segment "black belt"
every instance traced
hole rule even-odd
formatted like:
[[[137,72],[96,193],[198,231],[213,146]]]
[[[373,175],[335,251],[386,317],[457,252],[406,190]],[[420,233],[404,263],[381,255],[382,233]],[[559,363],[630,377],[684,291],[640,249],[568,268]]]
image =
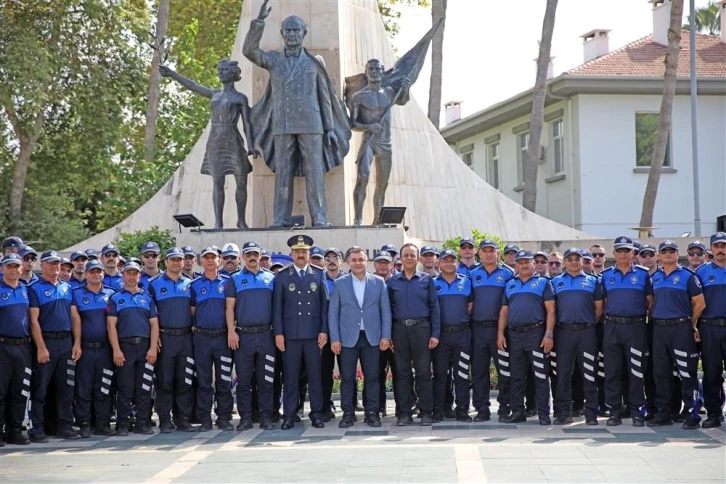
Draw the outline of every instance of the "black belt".
[[[395,318],[394,323],[398,324],[402,324],[408,326],[416,325],[420,323],[427,323],[430,321],[429,318],[420,318],[418,319],[396,319]]]
[[[48,339],[59,340],[68,338],[72,335],[71,334],[70,332],[43,332],[42,335],[44,339]]]
[[[458,333],[463,331],[469,328],[469,323],[454,326],[450,326],[442,325],[441,328],[441,332],[446,333]]]
[[[135,344],[148,343],[150,339],[143,337],[132,337],[130,338],[120,338],[119,341],[120,343],[129,344]]]
[[[28,344],[31,342],[31,338],[27,337],[28,338],[9,338],[4,336],[0,336],[0,344],[11,345],[23,345]]]
[[[582,330],[596,327],[595,324],[583,323],[557,323],[556,326],[557,328],[569,330]]]
[[[646,322],[646,316],[638,317],[626,317],[606,316],[606,320],[611,322],[623,324],[637,324]]]
[[[82,348],[87,349],[100,349],[104,348],[108,346],[108,342],[104,341],[100,341],[102,342],[82,342]]]
[[[165,335],[169,335],[180,336],[189,334],[193,331],[191,327],[186,327],[188,328],[161,328],[159,332]]]
[[[654,319],[654,324],[658,326],[669,326],[689,322],[691,322],[691,318],[683,317],[684,318],[661,319]]]
[[[262,326],[236,326],[236,330],[242,333],[247,334],[258,334],[267,332],[272,330],[272,325],[264,325]]]
[[[193,333],[198,334],[209,337],[215,337],[224,335],[227,333],[227,329],[225,328],[218,330],[208,330],[197,327],[192,328]]]
[[[706,324],[716,326],[726,326],[726,318],[701,318],[699,321],[704,324]]]
[[[515,332],[521,333],[528,332],[544,325],[544,322],[539,322],[537,323],[520,326],[508,326],[508,329]]]
[[[498,321],[473,321],[471,324],[474,326],[484,328],[496,328],[498,325]]]

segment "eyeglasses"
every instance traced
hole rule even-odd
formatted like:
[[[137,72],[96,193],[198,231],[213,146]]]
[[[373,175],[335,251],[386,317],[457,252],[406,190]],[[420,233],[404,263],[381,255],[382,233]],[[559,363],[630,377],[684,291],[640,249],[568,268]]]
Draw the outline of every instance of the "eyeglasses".
[[[659,251],[661,252],[659,253],[664,254],[672,254],[676,252],[675,249],[669,248],[665,248]]]
[[[579,261],[583,259],[577,258],[569,258],[564,260],[566,261],[564,262],[569,263],[574,263],[581,262]]]
[[[28,256],[24,256],[23,259],[26,262],[36,262],[37,260],[37,256],[36,256],[26,255]]]
[[[705,254],[705,252],[699,251],[688,251],[688,255],[692,257],[703,257]]]
[[[655,257],[655,253],[651,252],[641,252],[639,255],[640,258],[651,258]]]
[[[631,251],[631,249],[625,248],[618,248],[620,249],[616,249],[615,252],[618,253],[623,254],[632,252]]]
[[[604,258],[605,256],[605,254],[603,253],[592,253],[592,256],[595,257],[600,258]]]
[[[561,262],[557,261],[551,261],[547,264],[551,266],[555,266],[557,267],[561,266]]]
[[[146,253],[141,256],[145,259],[153,259],[157,257],[159,255],[155,253]]]
[[[548,261],[545,259],[534,259],[535,264],[547,264]]]

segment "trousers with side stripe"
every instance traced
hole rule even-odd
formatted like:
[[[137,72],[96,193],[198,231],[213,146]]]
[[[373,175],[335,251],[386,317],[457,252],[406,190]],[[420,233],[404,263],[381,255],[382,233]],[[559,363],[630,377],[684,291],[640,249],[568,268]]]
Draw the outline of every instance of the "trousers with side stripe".
[[[105,425],[110,421],[112,411],[111,390],[114,378],[112,351],[110,345],[102,348],[84,348],[81,357],[76,364],[76,390],[75,413],[76,421],[80,423],[91,423],[92,409],[96,421]]]
[[[239,348],[233,353],[238,381],[236,394],[237,398],[237,410],[242,420],[252,417],[252,396],[253,374],[256,378],[257,390],[260,418],[264,420],[270,420],[273,412],[273,387],[275,371],[275,345],[272,330],[262,333],[242,333],[238,331],[239,339]]]
[[[192,389],[195,367],[193,352],[192,334],[180,335],[170,335],[162,333],[160,336],[161,340],[161,347],[156,364],[157,372],[157,379],[156,410],[162,422],[171,420],[172,404],[174,400],[179,414],[174,416],[180,421],[190,421],[194,397]]]
[[[543,352],[541,345],[545,332],[545,326],[525,332],[508,331],[508,352],[511,372],[510,383],[511,405],[512,412],[524,413],[524,400],[526,389],[527,371],[530,367],[533,371],[536,394],[537,413],[540,417],[548,416],[550,412],[549,403],[550,399],[549,364],[549,355]]]
[[[554,406],[557,417],[566,417],[570,415],[572,410],[572,399],[573,389],[571,385],[574,364],[580,368],[585,400],[585,411],[588,417],[597,417],[598,411],[598,402],[596,376],[598,371],[597,350],[597,337],[595,325],[585,329],[570,329],[566,327],[556,326],[554,342],[557,353],[558,383]]]
[[[71,359],[72,353],[72,340],[70,334],[66,339],[46,339],[45,343],[50,355],[50,359],[47,363],[39,364],[36,358],[33,364],[33,376],[31,380],[31,406],[33,429],[43,430],[45,401],[49,386],[53,384],[55,388],[56,404],[58,419],[58,430],[71,429],[73,421],[72,403],[73,403],[75,380],[75,362]]]
[[[673,380],[674,368],[682,382],[682,399],[686,409],[691,417],[700,422],[699,411],[701,406],[698,388],[698,355],[692,326],[687,322],[666,326],[655,325],[653,329],[653,351],[652,349],[653,375],[656,389],[655,402],[657,408],[656,419],[668,419],[672,414]]]
[[[628,394],[625,399],[629,403],[632,415],[642,415],[645,402],[643,381],[648,362],[648,352],[646,342],[646,325],[642,323],[627,324],[605,321],[603,331],[603,344],[606,405],[610,408],[612,416],[619,416],[622,409],[623,399],[623,374],[628,372]]]
[[[151,394],[153,386],[154,365],[146,362],[146,355],[149,349],[149,341],[138,343],[120,343],[120,347],[125,359],[124,365],[117,368],[116,378],[117,388],[117,398],[116,407],[118,424],[128,425],[132,401],[136,409],[136,417],[137,425],[141,427],[148,425],[148,421],[151,410]]]
[[[215,336],[208,336],[197,333],[193,335],[194,356],[195,366],[197,374],[196,417],[203,424],[211,424],[211,413],[214,399],[216,402],[216,413],[219,421],[232,421],[233,399],[231,391],[232,379],[232,368],[233,364],[232,351],[228,345],[226,334]]]
[[[491,387],[490,376],[490,365],[493,360],[498,375],[498,388],[499,392],[497,398],[499,405],[498,414],[508,416],[510,404],[509,384],[510,374],[509,353],[505,350],[499,350],[496,345],[497,333],[497,327],[487,328],[478,327],[474,324],[471,328],[472,336],[472,349],[471,370],[473,381],[473,397],[472,402],[474,407],[478,412],[487,410],[490,405],[490,391]]]
[[[433,413],[443,413],[446,402],[446,394],[449,390],[447,383],[447,374],[450,368],[453,368],[453,379],[455,391],[455,402],[457,411],[466,411],[469,407],[469,366],[471,358],[471,335],[469,328],[457,333],[447,333],[442,331],[439,343],[432,351],[433,374]]]
[[[704,405],[709,416],[718,415],[722,414],[723,400],[723,379],[722,375],[726,364],[726,326],[719,326],[713,325],[707,322],[700,323],[700,330],[702,350],[703,386]]]
[[[6,432],[11,435],[21,433],[27,402],[29,395],[32,371],[31,366],[31,347],[28,343],[21,345],[14,345],[0,344],[0,439],[4,427]]]

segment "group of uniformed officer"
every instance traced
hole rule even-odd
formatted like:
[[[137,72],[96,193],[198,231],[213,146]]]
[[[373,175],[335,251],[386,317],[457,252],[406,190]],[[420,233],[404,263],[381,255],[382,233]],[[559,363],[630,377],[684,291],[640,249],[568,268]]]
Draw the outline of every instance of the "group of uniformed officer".
[[[142,260],[131,258],[121,266],[118,246],[73,253],[67,263],[53,250],[40,254],[40,278],[32,272],[39,254],[16,237],[3,240],[2,277],[0,281],[0,426],[8,443],[48,442],[43,421],[47,411],[57,415],[57,436],[69,439],[99,435],[128,435],[133,420],[136,433],[153,434],[151,415],[154,402],[161,432],[211,430],[213,408],[218,429],[232,430],[233,380],[236,369],[237,430],[249,430],[258,417],[261,429],[272,430],[277,422],[282,378],[282,430],[294,427],[307,385],[312,426],[320,428],[334,416],[328,386],[332,387],[332,362],[324,363],[328,342],[328,302],[333,280],[344,276],[340,249],[316,250],[310,237],[298,234],[288,241],[294,262],[273,272],[269,254],[255,242],[208,247],[196,254],[191,247],[171,248],[164,255],[165,271],[158,269],[162,251],[154,241],[141,245]],[[380,392],[365,392],[382,396],[375,408],[385,409],[385,377],[391,367],[398,425],[411,425],[416,407],[424,426],[452,417],[465,422],[490,420],[490,366],[493,361],[498,377],[499,422],[516,423],[527,420],[526,399],[531,400],[541,425],[572,423],[573,399],[583,405],[586,424],[597,425],[597,416],[608,415],[607,426],[619,425],[630,417],[634,426],[658,426],[680,421],[685,429],[720,427],[723,407],[722,374],[726,353],[726,232],[710,236],[712,260],[698,259],[699,242],[688,247],[696,270],[679,265],[679,245],[669,240],[656,247],[619,236],[614,242],[614,265],[604,270],[601,246],[536,255],[509,243],[502,252],[495,240],[462,238],[459,252],[405,244],[399,253],[392,245],[383,246],[374,259],[375,274],[387,284],[392,320],[391,340],[382,345],[378,367]],[[21,433],[28,399],[31,403],[29,439]],[[704,364],[702,385],[697,375],[699,356]],[[70,267],[66,281],[60,277],[63,264]],[[702,404],[708,415],[703,423],[699,414]],[[543,256],[552,270],[541,270]],[[578,379],[582,396],[573,396]],[[49,390],[56,408],[49,410]],[[192,273],[196,260],[203,272]],[[110,428],[115,407],[116,430]],[[477,414],[469,417],[470,400]],[[393,268],[398,256],[402,270]],[[528,396],[528,380],[535,393]]]

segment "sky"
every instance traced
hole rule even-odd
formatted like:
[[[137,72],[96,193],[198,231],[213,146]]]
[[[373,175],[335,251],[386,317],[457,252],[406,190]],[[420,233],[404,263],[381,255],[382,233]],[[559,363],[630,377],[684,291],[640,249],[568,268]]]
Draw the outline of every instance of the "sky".
[[[536,72],[536,62],[546,0],[448,0],[444,39],[442,101],[462,101],[462,116],[467,116],[506,99],[533,86]],[[611,51],[652,33],[652,5],[646,0],[559,0],[551,49],[555,76],[583,63],[582,35],[594,29],[611,29],[609,47]],[[411,48],[431,26],[430,8],[406,7],[401,9],[400,33],[392,42],[400,54]],[[424,111],[428,103],[430,55],[411,93]],[[696,0],[696,8],[708,5],[708,0]],[[685,0],[684,19],[688,16],[689,1]],[[441,119],[443,127],[444,112],[442,107]]]

